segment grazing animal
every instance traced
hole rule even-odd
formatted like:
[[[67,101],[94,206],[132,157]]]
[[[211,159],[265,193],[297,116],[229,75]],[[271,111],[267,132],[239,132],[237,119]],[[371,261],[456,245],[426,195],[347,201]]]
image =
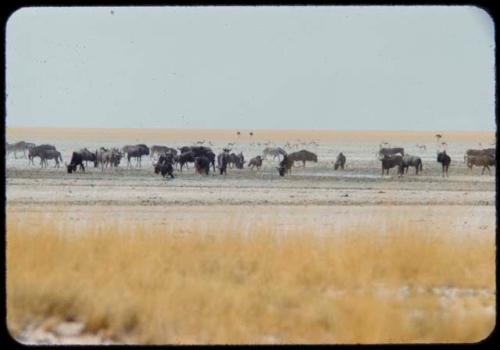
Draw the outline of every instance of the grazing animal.
[[[142,144],[137,144],[139,145],[128,145],[124,146],[122,150],[127,156],[128,164],[127,162],[127,167],[131,166],[130,158],[135,158],[136,160],[136,166],[141,167],[141,159],[143,155],[147,155],[151,154],[149,149],[146,145]]]
[[[446,151],[442,151],[437,153],[437,162],[441,163],[442,165],[442,176],[445,177],[445,173],[447,178],[448,176],[448,169],[451,162],[451,158],[446,153]]]
[[[402,156],[404,156],[404,148],[400,147],[386,148],[383,148],[383,147],[379,149],[378,154],[379,160],[383,158],[385,156],[389,156],[394,155],[399,153]]]
[[[201,174],[199,175],[206,174],[204,175],[209,175],[210,163],[211,163],[209,159],[207,157],[203,156],[198,156],[200,157],[195,157],[194,165],[197,173]]]
[[[472,172],[473,165],[474,166],[481,166],[483,167],[481,175],[483,175],[485,170],[487,169],[489,174],[491,175],[490,166],[496,166],[496,158],[488,154],[483,154],[481,155],[469,155],[467,159],[467,165]]]
[[[60,167],[60,161],[62,162],[63,160],[60,152],[56,150],[52,150],[48,149],[50,150],[44,150],[46,151],[41,154],[41,163],[42,167],[47,166],[47,160],[55,160],[55,164],[54,167]]]
[[[88,161],[95,163],[97,159],[97,154],[90,151],[86,148],[82,148],[84,149],[80,149],[78,152],[81,156],[82,157],[82,161],[85,161],[85,164],[88,165]]]
[[[174,155],[170,153],[165,153],[167,154],[162,154],[159,158],[158,162],[154,165],[154,170],[156,174],[160,173],[164,177],[168,174],[171,178],[175,178],[173,173],[174,169],[173,167]]]
[[[405,173],[408,173],[408,170],[410,166],[411,166],[415,167],[417,176],[420,170],[421,172],[423,167],[422,165],[422,161],[420,157],[416,156],[412,156],[407,154],[403,158],[403,170],[405,170]]]
[[[241,152],[238,154],[232,153],[230,154],[229,163],[228,163],[231,168],[233,167],[233,165],[238,169],[243,169],[245,161],[244,158],[243,154]]]
[[[77,168],[78,164],[79,165],[81,170],[85,173],[85,168],[83,164],[84,159],[81,153],[82,152],[73,152],[72,155],[69,165],[65,165],[67,166],[67,172],[69,173],[76,172]]]
[[[255,157],[250,159],[249,164],[248,162],[248,167],[251,167],[252,171],[256,166],[259,170],[262,165],[262,161],[263,161],[261,156],[259,155]]]
[[[272,156],[274,161],[276,158],[280,159],[280,155],[284,156],[287,155],[287,152],[283,149],[279,147],[267,147],[262,151],[262,155],[263,159],[267,159],[267,156]]]
[[[342,154],[344,153],[340,152],[337,157],[334,166],[334,170],[336,170],[340,167],[343,171],[344,169],[345,164],[346,160],[346,157]]]
[[[312,152],[305,150],[302,150],[288,154],[288,159],[292,161],[293,162],[298,161],[302,161],[303,163],[303,167],[305,167],[306,161],[318,162],[318,158],[316,154]]]
[[[283,160],[279,163],[279,167],[277,167],[278,171],[280,176],[284,176],[287,172],[291,172],[291,169],[293,165],[293,160],[289,159],[288,155],[284,155]]]
[[[33,147],[28,150],[28,154],[29,164],[33,164],[34,166],[34,158],[38,156],[41,160],[41,166],[43,166],[42,161],[43,163],[44,154],[48,151],[52,150],[56,150],[55,146],[47,144],[43,144],[38,146]]]
[[[397,166],[398,168],[398,176],[404,175],[403,174],[403,157],[398,154],[397,154],[389,156],[390,155],[383,155],[385,156],[379,160],[381,160],[382,168],[382,176],[384,175],[384,171],[386,171],[386,174],[389,175],[389,170]]]
[[[230,160],[230,157],[229,150],[225,148],[223,152],[218,154],[217,159],[218,166],[217,164],[217,166],[220,172],[220,175],[225,174],[223,175],[227,175],[227,166]]]

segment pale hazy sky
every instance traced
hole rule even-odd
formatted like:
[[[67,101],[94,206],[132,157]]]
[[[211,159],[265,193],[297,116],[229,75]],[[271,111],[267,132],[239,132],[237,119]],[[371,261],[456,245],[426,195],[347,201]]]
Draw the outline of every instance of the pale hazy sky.
[[[228,128],[257,129],[262,128],[368,130],[495,130],[494,24],[490,16],[480,8],[463,6],[395,7],[286,7],[107,7],[25,8],[13,13],[7,24],[6,51],[7,127],[27,126],[62,127]]]

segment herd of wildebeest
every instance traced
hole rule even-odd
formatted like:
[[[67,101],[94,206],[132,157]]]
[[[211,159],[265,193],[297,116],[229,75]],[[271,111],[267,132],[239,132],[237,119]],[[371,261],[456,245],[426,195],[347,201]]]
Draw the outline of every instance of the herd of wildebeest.
[[[127,167],[132,166],[131,159],[135,159],[137,167],[141,167],[141,160],[143,156],[158,157],[157,161],[153,163],[155,173],[174,178],[174,168],[181,172],[184,166],[188,167],[188,163],[193,163],[197,173],[208,175],[211,167],[215,174],[217,168],[220,175],[226,175],[228,167],[232,168],[243,169],[246,162],[243,153],[231,153],[231,149],[225,147],[217,156],[210,147],[202,146],[186,146],[178,148],[156,145],[149,147],[143,143],[135,145],[127,145],[120,149],[116,148],[109,149],[102,147],[94,152],[84,148],[72,153],[69,164],[65,163],[68,173],[76,172],[78,167],[83,173],[85,169],[84,163],[92,162],[95,167],[101,167],[102,172],[106,167],[118,167],[122,158],[127,158]],[[289,153],[280,147],[265,147],[261,154],[248,161],[247,167],[258,170],[262,166],[263,160],[269,157],[277,158],[279,162],[276,168],[280,176],[290,173],[295,162],[302,162],[304,167],[307,161],[318,162],[318,155],[305,149]],[[380,147],[377,155],[382,167],[382,176],[389,173],[389,169],[397,167],[398,177],[408,172],[409,167],[415,167],[417,175],[423,168],[421,157],[406,154],[403,147]],[[47,167],[48,160],[55,160],[55,167],[59,167],[63,160],[60,152],[52,145],[46,144],[38,145],[28,142],[20,141],[12,144],[6,143],[6,152],[8,156],[12,152],[17,159],[17,153],[22,153],[28,160],[30,164],[34,165],[34,158],[40,158],[40,167]],[[471,170],[473,166],[483,166],[482,175],[486,169],[491,174],[489,166],[496,166],[495,147],[485,149],[470,149],[465,152],[464,161]],[[451,158],[445,151],[437,151],[437,160],[442,166],[442,176],[447,177]],[[337,157],[334,168],[336,170],[345,168],[346,156],[341,152]]]

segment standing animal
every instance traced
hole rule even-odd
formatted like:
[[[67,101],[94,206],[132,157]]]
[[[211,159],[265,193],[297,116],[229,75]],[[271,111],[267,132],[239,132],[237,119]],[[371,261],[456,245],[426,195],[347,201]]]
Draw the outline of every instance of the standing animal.
[[[42,162],[43,156],[47,151],[52,150],[56,150],[55,146],[47,144],[43,144],[38,146],[33,147],[28,150],[28,154],[29,164],[33,164],[34,166],[34,158],[38,156],[41,160],[41,166],[43,166]]]
[[[422,161],[420,157],[416,156],[412,156],[407,154],[403,158],[403,170],[405,170],[405,173],[408,173],[408,170],[410,166],[411,166],[415,167],[417,176],[420,170],[421,172],[423,167],[422,165]]]
[[[186,152],[184,152],[177,156],[176,155],[176,160],[177,162],[180,166],[180,170],[182,173],[182,170],[183,166],[189,162],[194,162],[195,160],[195,156],[194,152],[190,151]]]
[[[65,165],[67,166],[67,172],[69,173],[76,172],[77,168],[78,164],[83,172],[85,172],[85,168],[83,164],[84,159],[83,158],[82,154],[79,152],[73,152],[72,155],[69,165]]]
[[[442,151],[437,153],[437,162],[441,163],[442,165],[442,176],[445,177],[445,173],[447,178],[448,176],[448,169],[451,162],[451,158],[446,153],[446,151]]]
[[[96,163],[99,162],[101,163],[101,170],[104,171],[104,167],[116,167],[119,165],[122,155],[118,149],[117,148],[113,148],[109,150],[105,149],[106,148],[101,148],[101,152],[96,156]]]
[[[484,154],[480,155],[469,155],[467,159],[467,165],[472,172],[473,165],[474,166],[481,166],[483,167],[481,175],[483,175],[485,170],[487,169],[489,174],[491,175],[490,166],[496,166],[496,159],[492,156],[487,154]]]
[[[150,149],[150,156],[151,160],[155,155],[160,155],[160,154],[168,152],[169,148],[170,147],[158,145],[152,145]]]
[[[6,143],[6,149],[7,157],[10,153],[14,153],[14,156],[17,160],[17,154],[18,152],[22,152],[25,159],[26,157],[26,151],[29,151],[29,149],[35,147],[35,144],[23,141],[22,141],[17,142],[12,144]]]
[[[279,167],[277,167],[278,171],[280,176],[284,176],[287,172],[291,172],[291,169],[293,165],[293,160],[289,159],[288,155],[284,155],[283,159],[282,160],[279,164]]]
[[[220,175],[227,175],[227,166],[229,162],[230,158],[229,150],[228,149],[224,149],[224,151],[218,154],[217,159],[218,166],[217,164],[217,166],[220,172]]]
[[[398,168],[398,176],[404,175],[403,174],[403,158],[401,155],[397,154],[395,155],[383,155],[385,156],[379,160],[381,160],[382,168],[382,176],[384,175],[384,171],[386,171],[386,174],[389,175],[389,170],[397,166]]]
[[[202,174],[209,175],[210,163],[211,163],[209,159],[208,158],[204,156],[199,156],[201,157],[195,157],[194,165],[197,173]]]
[[[267,156],[272,156],[274,161],[276,158],[280,159],[280,155],[283,156],[287,155],[287,152],[283,149],[279,147],[267,147],[262,151],[262,155],[263,159],[267,159]]]
[[[47,160],[55,160],[55,164],[54,167],[60,167],[60,161],[62,162],[63,160],[60,152],[56,150],[52,150],[50,149],[43,152],[42,152],[40,157],[41,159],[41,163],[42,167],[46,167],[47,165]]]
[[[232,169],[233,165],[238,169],[243,169],[243,168],[245,161],[242,153],[241,151],[238,155],[234,153],[231,153],[230,156],[229,160],[229,164]]]
[[[494,148],[489,148],[487,149],[476,150],[474,149],[468,149],[465,154],[464,157],[464,163],[468,163],[467,162],[468,157],[472,156],[476,156],[487,155],[494,158],[496,157],[496,149]]]
[[[318,158],[316,154],[312,152],[305,150],[302,150],[288,154],[288,159],[292,161],[293,162],[298,161],[302,161],[303,163],[303,167],[305,167],[306,161],[318,162]]]
[[[248,167],[250,167],[253,171],[254,167],[257,167],[257,169],[260,169],[262,165],[262,161],[263,161],[261,156],[259,155],[255,157],[250,159],[249,164],[248,162]]]
[[[344,169],[345,164],[346,160],[346,157],[342,154],[344,153],[340,152],[337,157],[334,166],[334,170],[336,170],[340,167],[343,171]]]
[[[399,153],[402,156],[404,156],[404,148],[400,147],[387,148],[381,147],[378,152],[378,156],[380,160],[381,159],[385,156],[389,156],[394,155]]]
[[[123,152],[127,155],[127,159],[128,161],[127,166],[130,167],[131,165],[130,159],[135,157],[136,161],[136,166],[142,167],[141,166],[141,159],[143,155],[147,155],[151,154],[149,149],[146,145],[142,144],[137,144],[139,145],[127,145],[122,148]]]

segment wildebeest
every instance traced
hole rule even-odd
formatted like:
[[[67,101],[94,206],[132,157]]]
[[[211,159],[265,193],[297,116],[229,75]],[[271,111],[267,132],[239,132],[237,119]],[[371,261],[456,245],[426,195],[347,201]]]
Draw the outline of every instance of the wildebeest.
[[[197,173],[202,174],[209,175],[210,163],[211,163],[209,159],[207,157],[203,156],[198,156],[200,157],[195,157],[194,165]]]
[[[94,163],[95,164],[97,159],[96,158],[96,153],[94,153],[90,151],[86,148],[82,148],[84,149],[80,149],[78,152],[81,156],[82,157],[82,161],[85,161],[85,164],[88,165],[87,162],[89,161]]]
[[[101,162],[101,170],[104,171],[104,167],[116,167],[119,165],[122,155],[118,149],[116,148],[109,149],[103,148],[101,147],[100,153],[96,151],[96,164]]]
[[[267,147],[262,151],[262,155],[263,159],[267,159],[267,157],[268,155],[273,157],[273,160],[277,159],[275,158],[277,157],[279,161],[280,155],[284,156],[287,155],[287,152],[283,149],[279,147]]]
[[[444,177],[446,173],[447,178],[448,176],[448,169],[451,162],[451,158],[446,153],[446,151],[442,151],[437,153],[437,162],[441,163],[442,165],[442,176]]]
[[[405,173],[408,173],[408,170],[410,166],[414,166],[416,170],[416,174],[418,174],[420,170],[421,172],[423,167],[421,158],[417,156],[413,156],[406,154],[403,158],[403,170],[405,170]]]
[[[401,176],[403,173],[403,157],[398,154],[397,154],[389,156],[390,155],[383,155],[385,156],[379,160],[381,160],[382,168],[382,176],[384,175],[384,171],[386,171],[386,174],[389,175],[389,169],[393,168],[397,166],[398,168],[398,176]]]
[[[223,175],[227,175],[227,166],[229,162],[230,158],[229,150],[228,149],[224,149],[224,151],[218,154],[217,159],[217,166],[220,172],[220,175],[225,174]]]
[[[175,159],[180,166],[180,170],[182,173],[182,170],[183,166],[189,162],[194,162],[195,160],[195,156],[194,152],[190,151],[186,152],[184,152],[177,156],[176,157]]]
[[[85,172],[85,168],[83,164],[83,157],[81,153],[82,152],[73,152],[72,155],[69,165],[65,165],[67,166],[67,172],[70,173],[77,170],[77,166],[79,165],[81,170],[84,172]]]
[[[237,169],[243,169],[245,161],[242,152],[238,153],[240,154],[231,153],[230,156],[229,161],[228,165],[229,164],[232,169],[233,165],[236,166]]]
[[[377,154],[379,158],[379,160],[383,158],[384,156],[388,156],[395,155],[399,153],[402,156],[404,156],[404,148],[400,147],[386,148],[381,147],[383,148],[380,148]]]
[[[60,161],[62,162],[63,160],[60,152],[56,150],[49,149],[47,150],[43,150],[45,151],[40,154],[41,161],[41,165],[46,167],[47,165],[47,160],[55,160],[55,164],[54,167],[60,167]]]
[[[22,152],[25,159],[26,157],[26,151],[29,151],[29,149],[35,147],[35,144],[23,141],[21,141],[11,144],[10,144],[6,142],[6,152],[8,156],[10,153],[14,153],[14,156],[17,160],[17,152]]]
[[[303,163],[303,167],[305,167],[306,160],[307,161],[317,162],[318,158],[316,154],[312,152],[305,150],[301,150],[299,151],[288,154],[288,159],[292,161],[293,162],[298,161],[302,161]]]
[[[142,144],[137,144],[139,145],[127,145],[122,148],[123,152],[127,155],[127,159],[128,161],[127,166],[130,167],[131,165],[130,159],[135,158],[137,162],[136,165],[137,166],[141,167],[141,159],[143,155],[147,155],[151,154],[149,149],[146,145]]]
[[[174,156],[170,153],[166,153],[161,155],[158,161],[154,166],[154,170],[156,174],[160,173],[164,178],[167,174],[168,175],[172,178],[174,178],[173,171],[174,171],[173,166],[173,160]]]
[[[34,158],[38,156],[41,160],[41,166],[43,166],[42,162],[43,164],[44,155],[47,151],[52,150],[56,150],[55,146],[47,144],[43,144],[38,146],[33,147],[28,150],[28,155],[29,163],[34,165]]]
[[[259,170],[262,165],[262,157],[259,155],[255,157],[250,159],[249,164],[248,162],[248,167],[252,167],[251,168],[253,171],[254,167],[257,167]]]
[[[464,163],[467,163],[467,160],[469,156],[478,156],[487,155],[493,158],[497,157],[496,156],[496,152],[495,148],[489,148],[487,149],[476,150],[474,149],[468,149],[465,154],[464,157]]]
[[[279,163],[279,167],[277,167],[278,171],[280,176],[284,176],[287,172],[291,171],[291,169],[293,165],[293,160],[289,159],[288,155],[284,155],[282,161]]]
[[[345,154],[344,156],[342,152],[340,152],[337,157],[334,166],[334,170],[336,170],[340,167],[343,171],[345,165],[346,159]]]
[[[491,174],[490,168],[488,167],[492,166],[496,166],[496,159],[492,156],[488,154],[484,154],[480,155],[468,155],[467,160],[467,165],[471,171],[474,165],[475,166],[483,166],[482,173],[483,176],[485,169],[487,169],[489,174]]]
[[[158,145],[154,145],[150,147],[150,158],[153,158],[155,154],[161,155],[159,154],[166,153],[169,149],[169,147],[165,146]]]

